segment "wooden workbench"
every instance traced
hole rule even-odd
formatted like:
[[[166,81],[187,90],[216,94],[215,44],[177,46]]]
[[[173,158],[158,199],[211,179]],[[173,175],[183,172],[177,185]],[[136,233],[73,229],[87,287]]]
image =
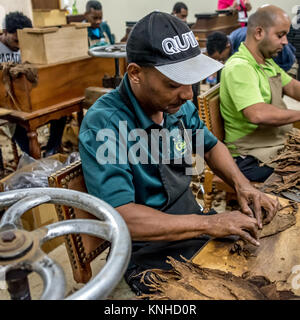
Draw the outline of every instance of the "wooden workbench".
[[[115,63],[113,58],[97,58],[86,56],[86,57],[78,59],[50,65],[32,65],[38,69],[38,85],[33,88],[31,83],[23,75],[13,81],[13,90],[17,103],[16,107],[6,92],[3,84],[0,80],[0,107],[12,110],[10,114],[4,115],[0,115],[0,118],[19,124],[25,128],[29,137],[30,155],[37,159],[41,156],[40,148],[37,137],[37,128],[45,124],[51,120],[70,115],[74,112],[79,112],[79,122],[82,118],[83,103],[85,88],[93,86],[98,87],[102,87],[102,78],[106,75],[111,77],[115,75]],[[120,72],[124,75],[126,66],[125,59],[120,59]],[[0,70],[0,79],[2,79],[2,73]]]
[[[300,272],[300,208],[298,205],[298,211],[296,214],[296,224],[286,230],[271,236],[260,239],[260,246],[255,251],[255,256],[246,258],[242,255],[232,254],[229,251],[232,246],[232,241],[211,240],[193,259],[193,263],[205,268],[210,268],[232,273],[237,276],[241,276],[247,271],[252,275],[261,275],[266,277],[272,282],[276,281],[277,290],[292,290],[296,295],[300,295],[300,281],[296,281],[297,272],[299,272],[298,279]],[[284,206],[290,202],[287,199],[279,198],[281,205]]]
[[[206,48],[206,44],[207,36],[213,32],[218,31],[224,32],[225,34],[229,35],[231,32],[240,27],[240,23],[238,21],[238,13],[229,13],[225,14],[217,13],[213,13],[211,14],[196,14],[196,21],[191,27],[191,29],[195,35],[198,41],[201,48]]]

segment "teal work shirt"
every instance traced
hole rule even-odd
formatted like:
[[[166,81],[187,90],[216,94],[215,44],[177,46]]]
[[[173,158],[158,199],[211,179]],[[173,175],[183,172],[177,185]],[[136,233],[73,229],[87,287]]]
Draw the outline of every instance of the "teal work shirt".
[[[195,149],[197,142],[195,138],[198,129],[203,129],[204,137],[204,152],[208,151],[217,144],[217,139],[206,127],[199,117],[197,109],[191,101],[187,101],[176,114],[164,114],[164,120],[163,127],[153,122],[145,113],[137,101],[131,90],[127,75],[125,73],[124,82],[126,91],[133,105],[134,111],[127,107],[121,97],[117,88],[98,99],[85,115],[79,132],[79,149],[85,181],[88,192],[115,207],[134,202],[159,209],[166,203],[167,197],[164,190],[159,170],[159,165],[155,163],[139,161],[134,163],[137,157],[141,155],[142,149],[136,150],[137,142],[142,140],[142,134],[136,138],[125,138],[124,132],[133,132],[137,129],[138,133],[145,132],[149,133],[153,129],[165,129],[172,130],[178,127],[178,119],[182,120],[186,129],[190,129],[193,148]],[[147,159],[151,159],[149,147],[146,151]],[[149,141],[146,136],[144,142]],[[176,144],[182,147],[182,143]],[[108,158],[114,161],[106,161]]]
[[[92,27],[88,27],[88,38],[92,40],[99,40],[99,41],[103,38],[105,38],[105,33],[111,45],[115,43],[115,40],[113,34],[112,34],[109,26],[104,20],[97,29],[93,29]]]

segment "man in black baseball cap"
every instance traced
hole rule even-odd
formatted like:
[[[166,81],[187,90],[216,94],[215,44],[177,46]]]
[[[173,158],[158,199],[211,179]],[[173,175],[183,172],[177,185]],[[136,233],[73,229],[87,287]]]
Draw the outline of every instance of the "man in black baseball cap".
[[[278,203],[252,187],[248,180],[242,175],[225,146],[212,135],[200,119],[196,108],[191,101],[192,97],[192,84],[205,78],[221,68],[221,64],[203,55],[193,34],[186,24],[176,17],[166,13],[152,12],[137,23],[131,32],[127,44],[128,67],[120,86],[102,97],[89,109],[82,123],[79,136],[79,147],[86,186],[89,193],[107,202],[119,212],[126,222],[132,237],[132,253],[125,279],[134,292],[139,295],[148,291],[148,287],[140,281],[142,271],[154,268],[169,269],[170,265],[166,263],[167,256],[171,256],[178,260],[182,261],[181,255],[189,260],[211,237],[223,237],[231,235],[237,235],[254,245],[258,245],[257,232],[262,226],[261,206],[266,209],[266,222],[270,221],[277,211]],[[214,210],[207,214],[203,213],[190,188],[191,176],[186,173],[192,166],[188,156],[202,149],[207,164],[236,190],[242,211],[216,213]],[[251,201],[255,207],[254,212],[247,206]],[[160,136],[167,137],[168,143],[161,142]],[[159,158],[156,162],[155,154],[159,154]],[[176,133],[163,136],[167,132]],[[197,139],[202,134],[203,140]]]
[[[183,85],[190,85],[206,78],[213,73],[221,69],[223,65],[217,61],[212,59],[201,53],[198,43],[193,33],[185,23],[180,23],[178,18],[172,16],[164,13],[154,12],[139,21],[132,31],[127,43],[126,49],[127,53],[128,63],[133,62],[142,66],[153,66],[164,75],[174,81]]]

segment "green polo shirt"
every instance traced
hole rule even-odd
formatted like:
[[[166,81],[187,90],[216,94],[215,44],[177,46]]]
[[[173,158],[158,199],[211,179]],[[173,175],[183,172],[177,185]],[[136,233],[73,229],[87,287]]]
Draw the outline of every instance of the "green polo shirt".
[[[257,125],[250,123],[248,119],[244,116],[242,110],[252,105],[259,103],[271,104],[271,94],[268,77],[276,76],[280,72],[283,87],[289,83],[292,79],[288,74],[275,63],[273,59],[267,59],[265,65],[259,65],[244,44],[243,42],[237,51],[227,62],[221,73],[220,92],[220,108],[223,119],[224,117],[225,137],[225,141],[233,156],[239,155],[234,151],[235,147],[233,142],[253,132],[257,127]],[[260,69],[263,68],[264,72]]]
[[[145,164],[140,161],[134,163],[135,151],[134,146],[137,142],[142,140],[142,134],[137,138],[124,138],[126,133],[138,128],[142,132],[148,132],[152,129],[166,129],[171,130],[178,127],[178,120],[181,119],[186,129],[191,129],[193,146],[194,149],[198,140],[194,136],[200,132],[196,129],[203,129],[204,135],[204,152],[209,151],[217,142],[217,138],[208,130],[200,119],[197,110],[191,101],[187,101],[176,114],[164,114],[164,120],[163,127],[156,124],[148,117],[138,103],[133,94],[126,73],[124,80],[126,91],[133,105],[133,110],[127,107],[123,101],[117,89],[113,90],[96,101],[86,114],[82,122],[79,135],[79,148],[85,181],[88,192],[115,207],[133,202],[146,205],[155,208],[160,208],[165,204],[167,197],[164,191],[159,171],[158,164],[149,162]],[[105,159],[112,159],[116,162],[109,161],[105,164]],[[146,155],[150,158],[149,148]],[[132,161],[126,161],[127,155]],[[177,143],[180,148],[183,144]]]

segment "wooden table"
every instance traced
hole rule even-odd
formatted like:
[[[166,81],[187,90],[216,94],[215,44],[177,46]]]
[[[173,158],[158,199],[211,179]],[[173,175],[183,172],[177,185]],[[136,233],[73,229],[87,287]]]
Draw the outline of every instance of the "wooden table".
[[[13,89],[17,103],[17,107],[7,95],[3,83],[0,81],[0,107],[12,110],[10,114],[0,114],[0,118],[19,124],[26,129],[29,139],[30,151],[30,155],[37,159],[41,157],[41,152],[37,137],[37,128],[47,123],[51,120],[58,119],[62,117],[70,115],[74,112],[79,112],[79,123],[83,115],[83,103],[85,88],[93,86],[98,87],[102,87],[102,78],[106,75],[112,77],[115,73],[115,61],[111,58],[96,58],[87,56],[80,59],[72,60],[61,63],[49,65],[32,65],[38,69],[38,85],[33,88],[31,84],[24,75],[18,78],[13,81]],[[124,75],[126,66],[125,59],[120,59],[120,73]],[[0,79],[2,79],[2,73],[0,70]]]
[[[195,36],[198,41],[201,48],[206,48],[206,44],[207,36],[213,32],[218,31],[223,32],[228,35],[234,30],[240,27],[240,23],[238,21],[238,13],[223,14],[213,13],[211,14],[196,14],[196,21],[191,27],[191,29],[195,35]]]
[[[216,269],[231,273],[240,277],[243,273],[248,272],[252,275],[261,275],[267,277],[271,282],[276,281],[277,290],[292,290],[295,294],[300,295],[300,281],[297,282],[297,271],[299,280],[300,276],[300,206],[296,215],[296,224],[286,230],[271,236],[260,239],[260,246],[255,251],[255,257],[249,257],[246,259],[243,255],[231,254],[229,251],[233,242],[229,241],[211,240],[193,259],[194,263],[202,267]],[[278,198],[283,207],[288,204],[288,199]]]

